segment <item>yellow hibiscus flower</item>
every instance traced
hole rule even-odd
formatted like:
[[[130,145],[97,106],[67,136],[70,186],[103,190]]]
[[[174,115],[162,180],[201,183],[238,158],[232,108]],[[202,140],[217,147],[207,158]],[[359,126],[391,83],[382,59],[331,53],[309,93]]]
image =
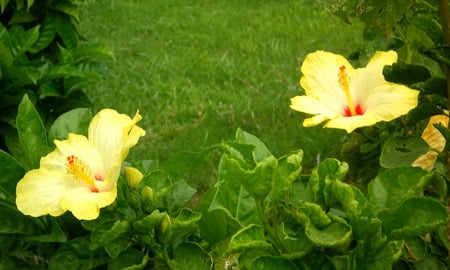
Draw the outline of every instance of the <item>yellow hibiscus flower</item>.
[[[406,113],[417,106],[419,91],[413,90],[405,86],[385,81],[382,71],[384,66],[394,64],[397,60],[397,55],[395,51],[381,52],[376,53],[365,68],[354,69],[350,63],[343,56],[323,51],[317,51],[307,55],[301,67],[302,77],[299,83],[305,91],[306,96],[297,96],[292,98],[290,107],[294,110],[314,115],[313,117],[305,119],[303,123],[305,127],[315,126],[325,121],[324,127],[344,129],[349,133],[360,127],[372,125],[380,121],[390,121]]]
[[[120,114],[114,110],[104,109],[94,116],[88,128],[88,137],[75,134],[69,134],[67,139],[62,141],[55,140],[56,149],[40,160],[40,168],[29,171],[18,183],[16,189],[16,206],[22,213],[36,217],[49,214],[53,216],[59,216],[69,210],[77,219],[92,220],[99,216],[100,208],[107,206],[115,201],[117,194],[117,181],[120,174],[121,165],[128,154],[130,148],[137,144],[140,137],[145,135],[145,131],[135,124],[142,118],[137,112],[133,119],[124,114]]]
[[[449,121],[449,115],[435,115],[430,117],[429,121],[423,132],[421,137],[427,142],[431,150],[424,154],[420,156],[413,162],[412,166],[416,166],[421,167],[426,170],[431,171],[440,152],[444,150],[446,144],[446,140],[444,136],[432,124],[441,124],[446,127],[448,127]],[[448,113],[448,111],[445,112]]]

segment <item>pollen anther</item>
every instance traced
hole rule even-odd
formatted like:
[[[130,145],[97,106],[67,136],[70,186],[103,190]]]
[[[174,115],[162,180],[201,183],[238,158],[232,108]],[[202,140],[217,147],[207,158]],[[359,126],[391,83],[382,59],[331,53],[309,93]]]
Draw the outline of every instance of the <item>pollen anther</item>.
[[[83,181],[89,185],[91,190],[94,192],[98,192],[98,189],[96,188],[94,179],[91,176],[91,172],[86,164],[76,156],[72,155],[71,155],[66,158],[67,163],[66,164],[68,174],[73,175],[73,177],[77,180]]]
[[[350,93],[349,83],[350,85],[350,79],[346,71],[346,67],[347,66],[343,65],[339,67],[338,80],[338,82],[340,86],[343,90],[346,96],[348,107],[349,112],[350,110],[350,116],[354,116],[358,114],[357,113]]]

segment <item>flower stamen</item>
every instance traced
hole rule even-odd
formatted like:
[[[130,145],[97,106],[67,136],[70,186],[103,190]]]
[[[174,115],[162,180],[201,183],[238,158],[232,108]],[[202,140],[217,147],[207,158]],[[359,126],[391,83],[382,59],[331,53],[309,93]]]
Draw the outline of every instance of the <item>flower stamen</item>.
[[[75,179],[80,180],[88,184],[89,185],[92,192],[98,192],[99,190],[95,187],[95,183],[94,179],[90,176],[92,174],[91,173],[88,166],[81,160],[76,156],[72,155],[66,158],[67,163],[66,164],[68,173],[74,176]]]
[[[346,68],[343,64],[340,68],[339,66],[338,82],[341,87],[344,91],[347,100],[348,108],[345,109],[347,117],[348,116],[354,116],[358,114],[353,103],[350,93],[349,86],[350,80],[348,75],[346,71]],[[348,109],[350,113],[350,115],[348,115],[347,110]]]

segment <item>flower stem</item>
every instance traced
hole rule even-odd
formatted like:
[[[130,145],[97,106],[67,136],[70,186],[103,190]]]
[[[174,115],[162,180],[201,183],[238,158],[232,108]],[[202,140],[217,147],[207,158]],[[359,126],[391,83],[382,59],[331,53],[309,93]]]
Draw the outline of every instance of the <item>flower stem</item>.
[[[278,249],[280,251],[283,253],[287,253],[287,251],[282,242],[269,223],[264,212],[264,200],[256,200],[256,208],[259,216],[262,222],[264,227]]]

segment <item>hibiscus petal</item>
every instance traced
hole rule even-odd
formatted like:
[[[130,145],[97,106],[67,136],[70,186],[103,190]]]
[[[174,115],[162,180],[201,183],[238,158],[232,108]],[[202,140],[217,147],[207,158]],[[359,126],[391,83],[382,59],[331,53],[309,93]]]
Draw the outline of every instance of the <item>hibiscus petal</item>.
[[[80,220],[90,220],[95,219],[99,216],[100,208],[107,206],[113,203],[117,195],[117,186],[108,191],[95,193],[85,189],[81,187],[78,188],[72,189],[68,192],[67,191],[61,199],[61,207],[62,207],[72,212],[75,217]]]
[[[411,89],[405,86],[386,82],[385,84],[378,87],[374,88],[370,94],[366,99],[364,105],[372,110],[376,115],[379,121],[390,121],[400,116],[408,113],[412,109],[418,105],[418,99],[419,91]]]
[[[119,162],[120,163],[123,161],[128,153],[129,148],[135,145],[140,137],[145,135],[145,131],[141,128],[135,125],[142,117],[138,114],[132,119],[128,116],[124,114],[120,114],[116,111],[111,109],[103,109],[91,121],[88,131],[88,138],[98,150],[107,163],[106,169],[113,167]]]
[[[354,130],[360,127],[369,126],[374,124],[377,122],[377,118],[375,114],[370,110],[368,110],[363,114],[365,115],[360,115],[349,117],[341,117],[333,119],[326,123],[324,127],[331,128],[335,128],[344,129],[348,132],[346,133],[350,133]]]
[[[64,213],[67,209],[60,205],[60,201],[66,191],[71,189],[77,187],[77,182],[64,171],[52,171],[44,169],[37,169],[27,172],[25,175],[18,183],[16,187],[16,203],[17,207],[22,213],[36,217],[49,214],[53,216],[58,216]]]
[[[343,56],[323,51],[316,51],[316,52],[308,54],[303,63],[301,69],[303,76],[300,81],[301,86],[305,90],[305,94],[318,100],[325,104],[333,110],[336,111],[340,111],[347,103],[345,94],[338,82],[339,71],[341,66],[345,66],[347,73],[351,79],[354,70],[351,65]]]

